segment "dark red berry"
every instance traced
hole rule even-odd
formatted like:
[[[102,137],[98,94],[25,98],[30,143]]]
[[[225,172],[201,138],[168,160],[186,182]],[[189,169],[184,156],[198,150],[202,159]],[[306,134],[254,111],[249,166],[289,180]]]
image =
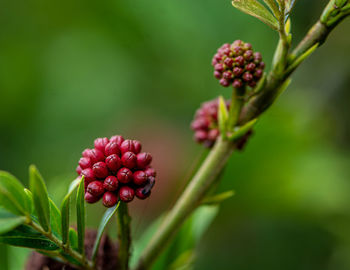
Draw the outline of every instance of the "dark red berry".
[[[77,166],[76,171],[78,174],[79,176],[81,174],[82,170],[83,169],[79,166]]]
[[[152,156],[148,153],[145,152],[137,154],[137,167],[140,168],[144,168],[150,164],[152,160]]]
[[[105,189],[109,191],[113,191],[117,190],[119,185],[118,182],[117,178],[114,176],[108,176],[104,181],[103,186]]]
[[[94,163],[98,162],[99,161],[103,161],[104,159],[104,155],[102,151],[95,149],[87,149],[83,152],[83,156],[86,157],[90,158],[91,162]]]
[[[108,169],[106,163],[102,162],[98,162],[94,164],[92,168],[94,173],[97,178],[103,178],[107,177],[109,172],[108,173]]]
[[[114,206],[118,201],[118,197],[115,193],[108,191],[104,193],[103,198],[103,205],[109,208]]]
[[[219,81],[222,86],[227,87],[228,87],[230,83],[229,80],[223,78]]]
[[[151,168],[147,168],[145,171],[145,172],[148,176],[152,176],[155,177],[156,176],[156,172],[155,169],[150,167]]]
[[[256,66],[254,63],[250,63],[246,65],[246,70],[249,71],[254,71]]]
[[[143,171],[136,171],[135,173],[134,171],[133,178],[133,182],[137,185],[142,185],[146,184],[148,177],[148,175]]]
[[[122,155],[121,159],[123,166],[128,167],[126,168],[133,169],[137,164],[137,159],[136,155],[132,152],[126,152]]]
[[[243,77],[242,77],[244,81],[249,82],[253,79],[253,75],[251,73],[247,72],[246,71],[243,75]]]
[[[197,130],[194,135],[195,140],[198,142],[202,142],[206,140],[207,138],[207,132],[203,130]]]
[[[142,147],[141,143],[137,140],[133,140],[134,149],[134,153],[136,154],[140,153]]]
[[[244,54],[244,59],[248,61],[252,59],[253,55],[253,51],[251,50],[247,50]]]
[[[98,181],[94,181],[90,183],[89,183],[87,187],[87,192],[93,195],[94,196],[99,196],[103,194],[104,192],[104,187],[102,182]]]
[[[215,70],[219,72],[223,72],[224,70],[224,66],[221,64],[216,64],[214,68],[215,68]]]
[[[97,149],[101,151],[102,152],[104,152],[106,144],[107,145],[109,141],[109,139],[105,137],[103,138],[97,138],[94,142],[95,149]]]
[[[225,65],[230,68],[230,66],[231,68],[234,62],[234,60],[233,59],[228,57],[228,58],[225,59],[224,62]]]
[[[233,75],[231,71],[225,71],[223,74],[223,78],[227,79],[227,80],[231,79]]]
[[[121,160],[118,155],[114,154],[113,154],[109,156],[108,156],[105,161],[107,166],[112,172],[116,172],[121,166],[122,164]]]
[[[243,66],[244,62],[244,57],[242,56],[237,56],[235,59],[235,61],[238,65]]]
[[[143,200],[149,197],[151,193],[151,191],[149,190],[147,190],[143,187],[139,188],[138,187],[135,191],[135,193],[136,197],[142,200]]]
[[[131,187],[127,186],[124,186],[120,188],[119,193],[119,198],[124,202],[130,202],[134,199],[135,193],[133,189]]]
[[[239,67],[236,67],[233,69],[233,73],[235,77],[238,77],[242,74],[244,70],[243,69]]]
[[[81,157],[83,158],[80,158],[79,162],[79,166],[83,169],[88,168],[92,166],[92,162],[91,162],[90,158],[86,157]]]
[[[130,182],[133,178],[133,176],[131,170],[127,168],[122,168],[118,171],[117,176],[117,178],[120,183],[126,184]]]
[[[96,180],[94,172],[91,168],[87,168],[83,170],[82,169],[81,175],[84,176],[85,181],[89,183],[95,180]]]
[[[121,153],[122,154],[126,153],[127,152],[134,152],[135,150],[134,145],[132,140],[126,140],[124,141],[123,141],[120,147]]]
[[[235,79],[233,82],[233,87],[236,88],[241,88],[243,85],[242,81],[239,79]]]
[[[256,70],[254,74],[255,77],[260,78],[261,78],[263,74],[263,70],[261,69],[256,69]]]
[[[215,70],[214,73],[214,77],[218,79],[220,79],[222,76],[221,72]]]
[[[86,192],[84,196],[85,201],[91,204],[94,203],[95,203],[100,200],[101,196],[95,196],[88,192]]]
[[[124,138],[122,136],[118,135],[114,136],[113,135],[110,139],[110,142],[115,142],[119,145],[117,146],[120,146],[124,140]]]
[[[106,156],[109,156],[113,154],[120,155],[121,152],[120,151],[118,144],[115,142],[109,142],[105,147],[104,152]]]

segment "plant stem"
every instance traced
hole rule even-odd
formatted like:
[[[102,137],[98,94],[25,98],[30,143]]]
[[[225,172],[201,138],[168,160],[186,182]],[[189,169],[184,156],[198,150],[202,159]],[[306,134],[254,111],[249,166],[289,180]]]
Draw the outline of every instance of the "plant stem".
[[[64,245],[62,241],[57,238],[56,236],[51,233],[45,232],[42,228],[42,227],[37,224],[36,223],[31,221],[28,225],[30,226],[37,231],[42,234],[53,242],[63,250],[67,254],[79,262],[80,262],[83,267],[83,269],[91,270],[95,270],[95,268],[93,267],[91,262],[86,260],[84,256],[71,248]],[[65,260],[69,265],[71,263],[62,257],[59,257]]]
[[[128,212],[128,207],[126,203],[122,202],[121,202],[120,206],[117,212],[118,216],[117,217],[118,228],[119,250],[119,258],[121,269],[122,270],[126,270],[128,269],[128,265],[130,253],[131,240],[130,233],[130,225],[131,219]]]
[[[197,172],[192,179],[187,187],[174,206],[166,216],[161,225],[142,254],[137,266],[136,269],[141,270],[149,269],[156,259],[161,253],[163,251],[167,244],[180,228],[185,219],[198,207],[211,187],[219,180],[217,176],[221,173],[227,161],[234,149],[234,146],[232,142],[219,138],[211,151]]]
[[[233,88],[230,107],[229,113],[228,131],[231,132],[233,131],[238,121],[241,110],[244,103],[244,97],[245,89],[243,88]]]

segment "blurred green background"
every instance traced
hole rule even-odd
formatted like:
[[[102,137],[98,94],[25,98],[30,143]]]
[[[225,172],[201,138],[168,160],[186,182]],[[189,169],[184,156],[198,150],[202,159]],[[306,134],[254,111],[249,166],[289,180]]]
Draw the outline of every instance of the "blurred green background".
[[[211,57],[223,43],[240,39],[253,44],[254,49],[261,52],[269,69],[278,35],[255,19],[237,11],[225,0],[82,1],[1,0],[0,15],[0,169],[10,171],[27,185],[27,168],[32,163],[36,164],[48,182],[49,192],[56,202],[60,202],[69,181],[75,177],[75,167],[83,149],[92,146],[95,137],[118,134],[141,140],[145,150],[153,153],[155,166],[158,171],[158,181],[152,197],[144,203],[133,202],[133,231],[137,238],[148,223],[173,204],[203,151],[193,141],[189,124],[197,107],[204,101],[222,94],[228,96],[230,91],[221,87],[212,75]],[[327,43],[297,70],[290,88],[261,119],[256,127],[254,135],[243,153],[235,153],[226,169],[220,190],[235,189],[236,196],[223,203],[219,215],[201,242],[195,269],[344,270],[350,269],[350,109],[349,105],[350,65],[350,20],[342,23],[331,35]],[[292,16],[294,42],[298,41],[317,18],[327,0],[298,1]],[[17,249],[0,247],[1,269],[19,269],[26,253]],[[94,212],[101,214],[101,206],[91,206],[89,225],[96,226]]]

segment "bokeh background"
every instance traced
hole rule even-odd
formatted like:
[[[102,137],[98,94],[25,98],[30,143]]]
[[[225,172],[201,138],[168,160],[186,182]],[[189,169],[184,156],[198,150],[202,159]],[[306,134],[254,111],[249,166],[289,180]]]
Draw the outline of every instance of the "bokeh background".
[[[123,1],[67,0],[55,1],[33,0],[1,0],[0,16],[0,169],[10,171],[26,184],[28,177],[27,168],[32,163],[36,164],[48,183],[49,193],[59,203],[69,183],[75,176],[75,167],[83,149],[91,146],[95,137],[119,134],[142,141],[144,149],[153,153],[155,166],[158,171],[158,181],[152,197],[144,203],[133,202],[133,231],[137,239],[147,224],[172,205],[203,153],[202,148],[193,142],[189,124],[199,104],[220,94],[228,96],[230,91],[221,87],[212,75],[211,57],[223,43],[239,39],[252,43],[255,49],[261,52],[268,68],[277,42],[277,34],[257,20],[235,10],[227,0],[181,0]],[[271,109],[261,118],[245,151],[233,155],[223,177],[219,190],[235,189],[237,195],[223,203],[219,215],[201,241],[195,269],[344,270],[350,269],[350,111],[349,103],[350,69],[350,20],[342,23],[331,35],[327,43],[305,62],[295,74],[292,84]],[[292,16],[294,42],[298,41],[317,18],[327,0],[298,1]],[[0,247],[1,269],[20,270],[27,252],[17,248]],[[88,221],[90,226],[96,226],[95,213],[101,214],[101,206],[89,206],[91,214]]]

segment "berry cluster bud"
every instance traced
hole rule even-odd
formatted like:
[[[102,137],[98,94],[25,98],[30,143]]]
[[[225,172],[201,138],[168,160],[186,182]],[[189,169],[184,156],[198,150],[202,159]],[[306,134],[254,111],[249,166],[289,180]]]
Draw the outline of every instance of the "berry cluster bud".
[[[94,149],[85,149],[82,154],[83,157],[79,160],[79,164],[76,170],[80,176],[84,176],[85,182],[85,200],[89,203],[94,203],[103,198],[103,205],[107,207],[112,207],[120,200],[124,202],[130,202],[136,197],[143,200],[150,196],[153,187],[155,183],[156,172],[150,165],[153,157],[147,152],[141,152],[142,147],[140,142],[136,140],[126,140],[120,135],[109,138],[97,138],[94,142]]]
[[[196,142],[201,143],[205,146],[209,148],[213,146],[217,138],[220,134],[218,124],[218,114],[219,100],[217,97],[216,99],[202,103],[200,108],[196,111],[194,119],[191,124],[191,128],[195,131],[194,138]],[[227,110],[229,110],[230,102],[228,99],[226,102]]]
[[[212,60],[212,64],[215,70],[214,75],[219,81],[222,86],[227,87],[231,85],[235,88],[241,88],[247,86],[254,88],[262,76],[265,65],[259,52],[253,52],[251,44],[242,42],[241,40],[235,40],[232,44],[226,43],[219,48]]]

